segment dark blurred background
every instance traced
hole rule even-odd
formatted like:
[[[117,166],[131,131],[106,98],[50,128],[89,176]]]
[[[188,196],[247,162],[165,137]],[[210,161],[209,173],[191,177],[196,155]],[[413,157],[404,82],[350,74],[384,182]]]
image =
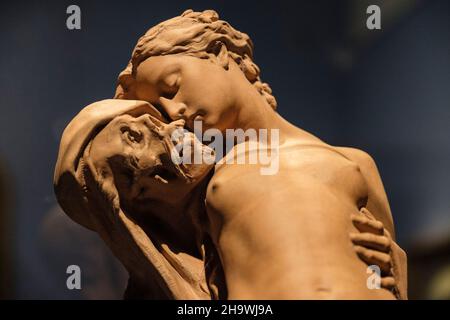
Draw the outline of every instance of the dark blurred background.
[[[69,220],[58,207],[53,193],[52,178],[60,135],[68,122],[84,105],[113,96],[117,74],[124,68],[138,38],[152,25],[182,13],[187,7],[196,10],[212,9],[237,29],[249,34],[255,45],[255,60],[262,70],[262,79],[270,84],[278,101],[278,111],[291,122],[315,134],[331,144],[357,147],[369,152],[376,160],[388,194],[395,221],[398,242],[409,254],[409,298],[450,299],[450,2],[445,0],[415,1],[411,0],[271,1],[95,1],[12,1],[0,3],[0,129],[0,298],[73,299],[121,298],[127,279],[124,271],[96,234],[86,230]],[[68,290],[66,286],[66,267],[72,264],[80,265],[82,272],[82,290]],[[68,30],[66,9],[71,3],[81,7],[81,30]],[[381,7],[381,30],[368,30],[366,9],[371,3]]]

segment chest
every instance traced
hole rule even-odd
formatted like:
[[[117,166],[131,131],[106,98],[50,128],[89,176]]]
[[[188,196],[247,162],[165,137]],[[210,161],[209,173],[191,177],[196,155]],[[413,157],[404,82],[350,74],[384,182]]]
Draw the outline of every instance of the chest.
[[[348,159],[336,151],[323,148],[304,148],[279,149],[278,169],[273,175],[262,175],[260,164],[224,164],[219,168],[209,184],[207,190],[207,205],[214,210],[221,212],[234,212],[240,210],[244,205],[248,206],[253,202],[269,201],[274,202],[292,201],[304,197],[315,197],[319,202],[321,197],[327,197],[331,194],[338,197],[344,201],[349,201],[359,207],[364,206],[367,199],[368,187],[360,168],[358,164]]]

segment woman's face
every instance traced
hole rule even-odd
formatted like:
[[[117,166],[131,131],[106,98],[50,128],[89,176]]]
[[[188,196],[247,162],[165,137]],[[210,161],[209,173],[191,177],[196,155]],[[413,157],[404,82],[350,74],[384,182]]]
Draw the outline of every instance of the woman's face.
[[[236,102],[238,92],[236,88],[236,77],[242,77],[241,71],[237,72],[231,68],[226,70],[218,64],[208,60],[185,55],[168,55],[151,57],[142,62],[137,68],[135,80],[130,88],[131,98],[150,102],[171,120],[182,119],[186,120],[186,127],[192,131],[194,120],[202,121],[202,129],[216,128],[223,131],[227,128],[232,128],[237,115]]]
[[[212,169],[212,164],[203,163],[188,165],[181,164],[177,165],[172,160],[172,153],[176,152],[172,134],[176,130],[181,133],[184,123],[183,119],[166,124],[150,115],[146,114],[136,118],[129,115],[118,116],[113,120],[94,138],[90,148],[90,158],[100,176],[108,173],[110,168],[117,189],[121,198],[131,200],[153,200],[167,202],[176,202],[184,198],[206,175]],[[211,154],[211,149],[197,141],[192,145],[204,154]],[[192,133],[188,133],[178,139],[185,143],[196,138]]]

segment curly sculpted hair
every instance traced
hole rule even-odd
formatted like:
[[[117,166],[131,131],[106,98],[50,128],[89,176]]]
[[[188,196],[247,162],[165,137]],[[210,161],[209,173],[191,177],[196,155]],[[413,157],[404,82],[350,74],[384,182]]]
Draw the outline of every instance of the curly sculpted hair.
[[[250,83],[254,85],[260,94],[264,97],[271,107],[275,110],[277,106],[276,101],[268,84],[261,81],[259,68],[253,61],[253,44],[248,35],[235,29],[227,22],[219,19],[217,12],[208,9],[202,12],[195,12],[190,9],[178,16],[162,22],[148,30],[138,41],[127,67],[119,75],[115,98],[120,99],[124,97],[128,89],[128,80],[134,77],[138,65],[146,59],[152,56],[158,56],[174,54],[184,54],[204,59],[215,59],[222,46],[225,45],[229,56],[236,62]]]

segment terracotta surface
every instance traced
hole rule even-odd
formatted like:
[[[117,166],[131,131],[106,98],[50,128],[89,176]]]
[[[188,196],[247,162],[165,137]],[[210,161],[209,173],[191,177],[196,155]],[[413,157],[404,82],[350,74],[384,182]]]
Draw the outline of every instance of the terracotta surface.
[[[253,61],[253,44],[247,35],[234,29],[213,11],[195,12],[188,10],[180,16],[160,23],[140,38],[127,67],[119,76],[115,99],[96,102],[83,109],[69,124],[62,137],[54,179],[57,198],[64,211],[75,221],[99,233],[130,274],[126,298],[223,299],[406,299],[406,254],[396,243],[392,216],[382,182],[374,161],[366,152],[352,148],[332,146],[283,119],[275,110],[277,105],[269,86],[261,81],[259,68]],[[177,165],[170,161],[174,146],[170,136],[178,127],[194,131],[194,121],[201,121],[203,131],[214,128],[223,133],[228,129],[275,129],[279,134],[279,169],[275,175],[261,175],[261,165],[237,163]],[[382,269],[381,289],[368,289],[367,265],[377,265]],[[247,140],[226,150],[230,158],[237,157],[236,149],[244,144],[251,153],[259,148]],[[203,155],[211,151],[190,133],[181,138],[193,142]]]

